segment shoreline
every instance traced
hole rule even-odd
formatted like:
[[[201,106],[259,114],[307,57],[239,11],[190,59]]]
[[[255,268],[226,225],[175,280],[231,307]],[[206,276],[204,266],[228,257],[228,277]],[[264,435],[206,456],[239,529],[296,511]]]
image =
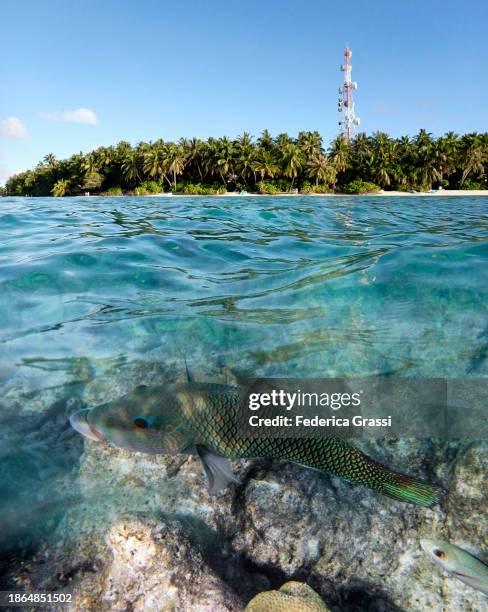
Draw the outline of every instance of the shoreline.
[[[108,195],[98,194],[61,196],[64,198],[114,198],[123,197],[146,198],[227,198],[231,197],[236,198],[244,198],[248,197],[257,198],[291,198],[296,197],[309,198],[320,198],[381,197],[435,197],[488,196],[488,190],[443,190],[432,192],[416,192],[416,193],[396,191],[383,191],[375,193],[356,194],[336,193],[278,193],[274,194],[248,193],[229,192],[217,194],[188,194],[167,192],[162,193],[134,195],[129,193],[117,195]],[[55,197],[53,196],[34,196],[30,195],[22,196],[7,196],[3,195],[0,199],[12,197],[19,198],[38,198]]]
[[[192,194],[172,193],[148,194],[137,196],[131,196],[127,193],[122,196],[100,196],[96,195],[86,196],[74,196],[77,197],[172,197],[214,197],[218,198],[229,197],[388,197],[392,196],[397,197],[418,197],[469,196],[488,196],[488,190],[442,190],[433,192],[419,192],[415,193],[396,191],[383,191],[375,193],[356,194],[336,193],[310,193],[306,194],[296,193],[279,193],[275,194],[247,193],[227,192],[224,194]]]

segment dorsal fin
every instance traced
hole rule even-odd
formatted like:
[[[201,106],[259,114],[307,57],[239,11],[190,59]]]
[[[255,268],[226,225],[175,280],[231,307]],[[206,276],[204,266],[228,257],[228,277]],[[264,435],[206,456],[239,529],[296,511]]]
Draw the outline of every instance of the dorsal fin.
[[[185,357],[185,366],[187,381],[188,383],[192,383],[195,382],[194,378],[190,371],[189,370],[187,362]]]

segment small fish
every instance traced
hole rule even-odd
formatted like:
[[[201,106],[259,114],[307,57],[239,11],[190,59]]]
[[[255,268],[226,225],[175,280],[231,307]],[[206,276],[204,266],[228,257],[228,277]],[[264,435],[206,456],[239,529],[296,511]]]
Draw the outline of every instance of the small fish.
[[[466,551],[456,546],[441,540],[433,539],[421,539],[421,545],[423,549],[437,565],[466,584],[488,595],[488,566]]]
[[[244,391],[238,387],[189,381],[181,384],[153,387],[140,386],[120,399],[77,412],[69,419],[73,428],[90,439],[107,442],[116,447],[145,453],[162,454],[199,454],[212,492],[219,492],[234,479],[229,458],[271,458],[289,461],[343,478],[351,483],[363,485],[396,499],[429,507],[438,501],[441,493],[440,488],[398,473],[372,459],[342,439],[331,437],[303,439],[299,438],[255,438],[242,436],[239,407]]]

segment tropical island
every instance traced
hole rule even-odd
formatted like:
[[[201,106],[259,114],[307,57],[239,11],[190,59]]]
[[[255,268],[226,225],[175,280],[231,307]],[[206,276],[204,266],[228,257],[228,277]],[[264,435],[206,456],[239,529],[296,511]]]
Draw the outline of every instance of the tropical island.
[[[423,129],[413,137],[393,138],[379,131],[371,135],[360,133],[349,142],[342,136],[336,137],[326,149],[319,132],[302,131],[294,138],[283,132],[274,138],[266,129],[255,141],[247,132],[236,138],[181,139],[176,143],[159,139],[153,142],[141,142],[135,146],[123,141],[114,146],[100,147],[85,154],[81,152],[61,161],[49,153],[34,169],[11,176],[0,194],[14,196],[72,196],[93,194],[110,196],[125,195],[153,195],[163,193],[191,195],[216,195],[234,192],[278,195],[287,193],[318,194],[342,193],[347,194],[376,193],[380,191],[410,193],[438,190],[488,190],[488,133],[470,133],[460,136],[450,131],[437,139]]]

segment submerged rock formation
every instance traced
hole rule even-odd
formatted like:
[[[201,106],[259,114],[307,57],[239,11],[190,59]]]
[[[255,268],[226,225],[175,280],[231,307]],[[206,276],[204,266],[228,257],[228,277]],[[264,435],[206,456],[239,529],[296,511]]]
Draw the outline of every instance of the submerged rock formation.
[[[75,587],[74,607],[81,609],[125,610],[129,607],[136,612],[150,610],[242,610],[242,601],[206,562],[197,545],[192,544],[190,537],[180,521],[171,518],[141,517],[119,517],[107,535],[107,545],[111,556],[102,572],[96,576],[90,575],[82,579]]]
[[[486,609],[486,597],[437,569],[420,549],[419,538],[436,536],[460,545],[483,559],[488,552],[488,513],[487,498],[488,442],[391,441],[371,443],[368,452],[401,470],[445,483],[450,493],[439,507],[425,509],[397,502],[322,474],[287,463],[262,460],[232,462],[238,479],[221,497],[211,497],[199,460],[193,456],[161,457],[127,452],[67,434],[45,424],[44,436],[64,444],[70,458],[63,470],[55,460],[55,471],[29,475],[49,517],[57,516],[23,551],[9,549],[0,559],[1,589],[62,590],[74,592],[73,610],[108,610],[243,611],[249,603],[259,593],[273,591],[291,580],[305,583],[320,596],[331,611],[418,611],[428,609],[448,612]],[[29,514],[26,507],[22,539],[28,539],[28,526],[43,521],[43,506],[34,506]],[[56,403],[50,414],[58,426],[66,418],[74,403]],[[13,473],[1,475],[5,482],[15,482]],[[92,385],[87,391],[98,397],[101,389]],[[7,461],[17,470],[12,448]],[[14,486],[10,484],[9,500],[14,500]],[[86,401],[82,393],[76,402]],[[277,591],[292,596],[287,590]]]

